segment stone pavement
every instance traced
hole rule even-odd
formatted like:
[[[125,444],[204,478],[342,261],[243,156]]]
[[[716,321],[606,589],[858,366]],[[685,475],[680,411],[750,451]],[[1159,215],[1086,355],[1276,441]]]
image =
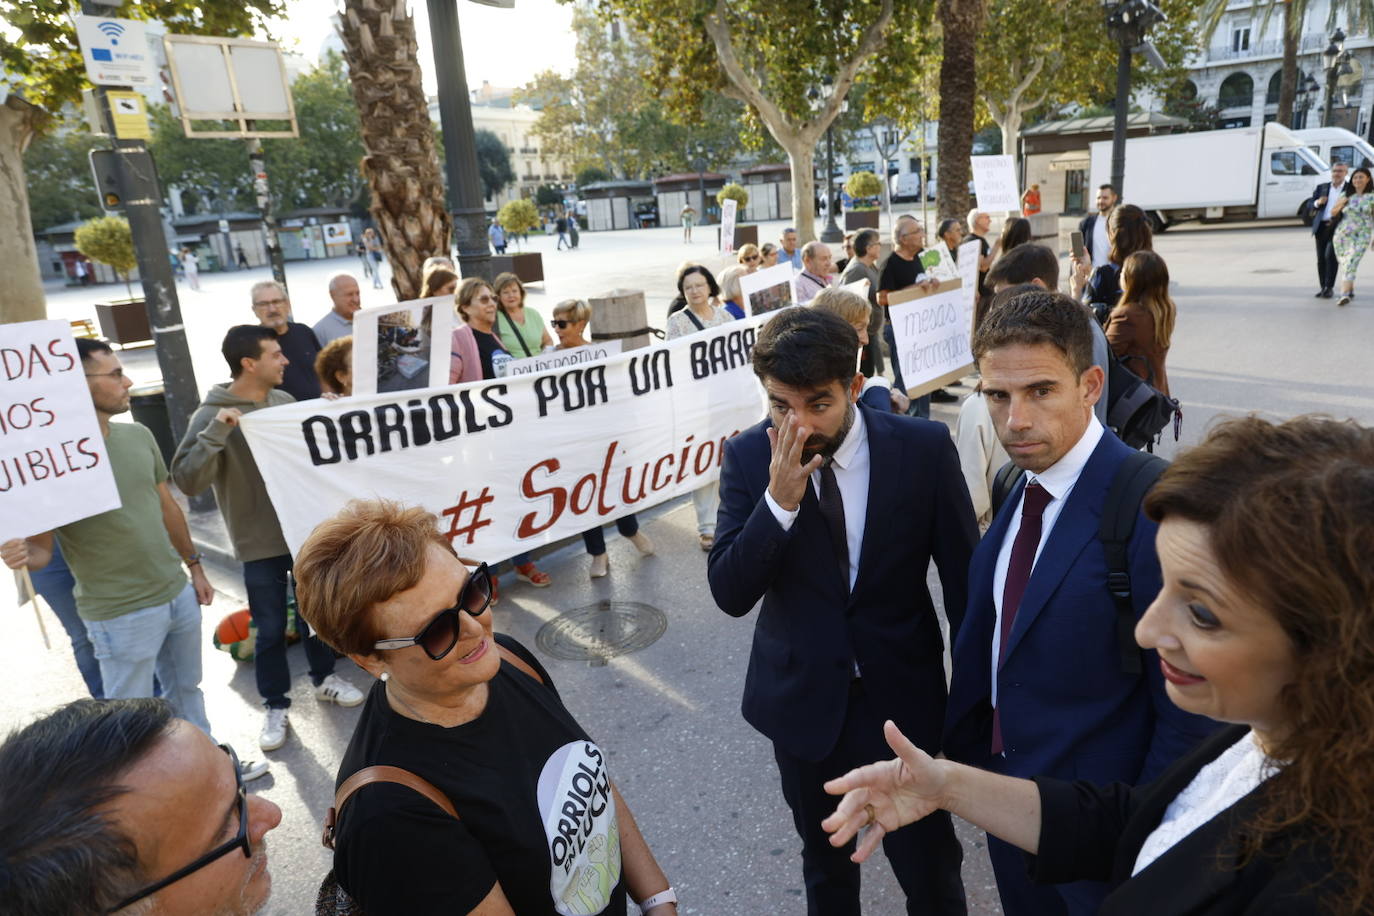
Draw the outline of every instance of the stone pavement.
[[[611,755],[617,780],[683,901],[684,914],[803,913],[798,843],[777,787],[770,746],[739,717],[739,700],[753,619],[733,620],[717,610],[708,595],[690,507],[681,499],[641,514],[645,529],[659,545],[658,556],[642,558],[610,529],[611,576],[594,582],[586,577],[586,557],[578,542],[557,547],[541,561],[555,579],[551,589],[535,590],[506,576],[497,625],[533,647],[538,629],[559,614],[605,600],[646,602],[667,614],[668,630],[654,645],[599,666],[542,656],[571,709]],[[1169,263],[1180,313],[1169,361],[1171,383],[1185,407],[1183,444],[1197,441],[1215,415],[1253,411],[1275,418],[1318,410],[1374,424],[1374,378],[1366,345],[1374,336],[1374,295],[1338,310],[1330,300],[1315,300],[1310,235],[1292,226],[1273,228],[1170,230],[1155,245]],[[318,707],[310,695],[299,647],[288,653],[296,674],[291,738],[272,756],[274,772],[253,787],[283,807],[285,819],[269,840],[275,887],[270,914],[305,914],[329,858],[318,842],[318,825],[331,793],[335,770],[358,711]],[[548,318],[548,304],[566,295],[592,295],[613,287],[646,288],[651,322],[661,317],[677,262],[689,253],[710,264],[709,241],[686,247],[672,229],[622,233],[584,233],[577,253],[552,252],[553,240],[531,239],[531,247],[545,246],[549,290],[531,289],[531,300]],[[0,588],[0,612],[11,624],[0,658],[10,688],[0,693],[0,728],[6,729],[45,709],[81,695],[81,685],[58,623],[47,615],[53,650],[43,650],[32,610],[16,610],[11,594]],[[223,615],[244,605],[238,568],[217,563],[209,569],[220,598],[206,611],[205,692],[217,736],[255,757],[260,715],[251,669],[210,648],[209,631]],[[266,272],[204,276],[205,293],[182,295],[200,386],[225,377],[217,345],[225,327],[250,319],[246,287]],[[329,275],[357,262],[342,260],[289,265],[299,320],[313,323],[329,306],[322,291]],[[979,833],[961,824],[971,914],[1000,913]],[[900,893],[886,866],[877,860],[865,868],[864,910],[878,915],[902,912]],[[91,289],[55,293],[50,312],[55,318],[90,315]],[[157,376],[150,349],[122,353],[137,378]],[[345,660],[340,673],[364,689],[370,678]],[[364,285],[364,304],[383,303]]]

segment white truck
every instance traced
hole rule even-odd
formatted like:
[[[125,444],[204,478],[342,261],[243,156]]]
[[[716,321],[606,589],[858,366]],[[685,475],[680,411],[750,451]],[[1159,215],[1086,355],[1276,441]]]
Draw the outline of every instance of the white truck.
[[[1294,135],[1307,145],[1322,160],[1331,164],[1341,162],[1351,168],[1363,167],[1374,168],[1374,147],[1367,141],[1347,129],[1335,127],[1320,127],[1292,131]]]
[[[1127,140],[1123,200],[1147,210],[1156,231],[1164,231],[1170,224],[1195,219],[1210,221],[1297,218],[1303,202],[1309,198],[1316,182],[1329,177],[1329,166],[1288,128],[1272,123],[1256,127],[1132,138]],[[1111,182],[1111,141],[1091,143],[1091,188]]]

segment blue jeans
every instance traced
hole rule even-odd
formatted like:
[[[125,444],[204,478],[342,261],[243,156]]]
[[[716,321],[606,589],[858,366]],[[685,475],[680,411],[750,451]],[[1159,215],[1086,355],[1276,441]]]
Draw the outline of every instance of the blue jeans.
[[[582,538],[590,556],[599,556],[606,553],[606,544],[602,526],[598,526],[582,533]],[[638,533],[639,527],[635,514],[630,514],[616,520],[615,525],[622,536],[628,538]]]
[[[202,668],[201,612],[192,584],[188,583],[169,603],[140,609],[109,620],[86,620],[85,624],[98,661],[106,698],[138,698],[154,696],[154,673],[161,685],[163,697],[171,704],[177,716],[201,728],[207,735],[211,733],[200,687]]]
[[[286,656],[287,599],[292,560],[290,554],[243,563],[244,578],[249,604],[250,615],[257,629],[254,660],[257,689],[268,708],[287,708],[292,704],[288,695],[290,688],[290,671]],[[317,686],[335,670],[335,657],[333,650],[312,634],[305,619],[297,617],[312,682]]]
[[[894,329],[891,323],[886,323],[883,328],[883,336],[889,348],[894,376],[894,387],[904,393],[908,390],[904,382],[900,366]],[[930,400],[929,395],[925,395],[912,400],[907,415],[929,419],[930,414]]]
[[[30,573],[35,589],[48,604],[61,623],[70,641],[77,667],[92,698],[103,699],[104,695],[100,667],[86,629],[86,623],[79,617],[73,592],[75,582],[54,537],[52,559],[46,568]]]

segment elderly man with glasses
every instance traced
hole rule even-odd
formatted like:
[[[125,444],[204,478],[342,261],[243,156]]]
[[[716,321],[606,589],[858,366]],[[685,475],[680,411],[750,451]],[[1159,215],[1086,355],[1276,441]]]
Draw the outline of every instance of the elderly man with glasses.
[[[0,893],[6,911],[39,916],[82,916],[104,914],[179,916],[213,913],[225,916],[249,916],[262,910],[271,890],[264,836],[282,819],[277,805],[245,791],[246,774],[229,746],[217,746],[199,729],[175,717],[167,702],[148,698],[104,701],[78,700],[9,735],[0,748]]]
[[[285,289],[278,282],[269,280],[254,284],[250,291],[253,312],[262,326],[269,328],[276,334],[282,351],[288,360],[286,371],[277,386],[288,393],[297,401],[319,398],[323,390],[314,369],[315,360],[322,347],[314,332],[309,326],[291,321],[291,305]],[[335,292],[331,281],[331,296]]]

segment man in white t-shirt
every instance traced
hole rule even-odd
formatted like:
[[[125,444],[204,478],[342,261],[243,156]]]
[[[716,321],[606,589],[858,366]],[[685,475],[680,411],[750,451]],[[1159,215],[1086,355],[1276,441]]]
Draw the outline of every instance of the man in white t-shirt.
[[[1079,229],[1082,233],[1085,247],[1092,259],[1093,269],[1109,263],[1110,244],[1107,233],[1107,224],[1110,214],[1119,202],[1119,196],[1111,184],[1100,185],[1096,200],[1097,212],[1086,216],[1080,223]]]

